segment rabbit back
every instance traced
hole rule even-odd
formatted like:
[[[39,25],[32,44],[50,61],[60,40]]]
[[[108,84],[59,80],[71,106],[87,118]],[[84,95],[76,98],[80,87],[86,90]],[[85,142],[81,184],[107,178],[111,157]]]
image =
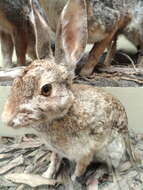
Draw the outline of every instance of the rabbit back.
[[[111,95],[101,89],[100,89],[86,85],[73,84],[72,88],[75,99],[73,104],[66,115],[60,119],[55,120],[48,125],[47,123],[41,125],[40,129],[38,129],[38,133],[47,145],[52,151],[56,152],[63,157],[65,157],[71,160],[77,161],[89,153],[91,153],[95,160],[103,160],[103,162],[107,162],[108,153],[107,152],[107,148],[111,155],[113,152],[119,156],[119,154],[122,158],[125,152],[125,147],[124,136],[128,135],[127,121],[127,117],[124,108],[118,100]],[[115,151],[115,144],[120,146],[119,151]],[[116,166],[120,159],[116,157]]]
[[[133,15],[135,8],[138,2],[136,0],[134,1],[130,0],[126,1],[120,0],[122,1],[116,1],[112,0],[110,1],[106,0],[106,1],[95,0],[94,0],[87,1],[88,28],[88,42],[90,43],[94,43],[103,40],[106,36],[112,32],[118,20],[123,16],[128,14]]]

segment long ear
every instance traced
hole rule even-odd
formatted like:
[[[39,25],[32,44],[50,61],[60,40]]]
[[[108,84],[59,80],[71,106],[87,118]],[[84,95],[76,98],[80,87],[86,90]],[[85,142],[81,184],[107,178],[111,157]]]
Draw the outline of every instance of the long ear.
[[[33,2],[33,0],[30,0],[31,10],[30,16],[29,17],[34,29],[35,37],[35,41],[36,41],[35,45],[36,55],[38,59],[41,59],[47,57],[51,57],[52,55],[51,45],[50,32],[51,32],[50,28],[48,24],[48,22],[44,14],[44,10],[42,10],[42,13],[39,11],[39,7],[36,6]],[[41,14],[43,13],[43,15]]]
[[[55,52],[56,62],[58,63],[62,63],[60,62],[65,61],[69,69],[75,69],[76,64],[82,56],[86,45],[87,43],[87,18],[86,1],[84,0],[69,0],[62,12],[61,15],[57,31],[56,38],[56,48]]]

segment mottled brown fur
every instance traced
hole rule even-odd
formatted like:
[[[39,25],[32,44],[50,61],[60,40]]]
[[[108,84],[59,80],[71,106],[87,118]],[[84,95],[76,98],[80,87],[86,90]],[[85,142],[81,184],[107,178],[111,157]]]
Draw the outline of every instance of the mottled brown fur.
[[[61,33],[59,33],[64,54],[63,60],[57,63],[53,57],[43,60],[36,60],[29,66],[23,70],[20,77],[16,79],[13,85],[10,96],[4,108],[3,119],[7,124],[8,126],[13,128],[32,127],[37,135],[39,135],[49,149],[57,154],[60,162],[63,157],[76,162],[76,166],[75,171],[72,177],[73,180],[82,175],[92,160],[103,162],[116,168],[118,168],[120,162],[124,159],[129,148],[126,143],[126,139],[128,139],[127,115],[123,106],[115,97],[101,89],[86,85],[73,83],[75,64],[81,57],[86,44],[84,40],[87,36],[86,30],[82,27],[85,21],[83,18],[85,14],[85,1],[79,0],[70,0],[69,2],[62,12],[61,23]],[[54,162],[56,165],[56,160],[52,160],[51,165],[45,175],[47,178],[53,177],[55,167],[57,172],[60,164],[59,162],[57,166],[53,167]],[[73,4],[74,3],[78,11],[72,17],[68,16],[71,15],[69,11]],[[74,45],[70,46],[69,35],[73,36]],[[69,24],[75,22],[76,27],[73,31],[73,25]],[[76,20],[78,14],[79,18],[79,21]],[[52,159],[56,159],[55,154]],[[71,32],[69,33],[70,28],[71,26]],[[67,22],[69,28],[67,29]],[[109,157],[111,162],[109,164]],[[78,38],[80,35],[80,41]]]
[[[113,166],[117,168],[124,157],[127,149],[124,139],[128,136],[127,117],[124,108],[119,101],[110,94],[100,89],[91,86],[79,84],[68,84],[68,73],[63,66],[51,64],[51,60],[47,61],[36,61],[26,69],[26,73],[13,84],[12,92],[4,110],[3,116],[8,125],[13,128],[32,127],[45,143],[50,150],[59,154],[60,158],[65,157],[76,162],[77,166],[73,178],[74,178],[83,174],[89,164],[93,159],[107,163],[108,156],[117,151],[112,148],[112,143],[117,141],[120,145],[122,147],[116,150],[120,152],[120,156],[114,157]],[[48,97],[41,96],[41,86],[52,83],[52,94]],[[34,79],[37,86],[35,86],[29,80],[30,75]],[[109,155],[106,150],[107,147]],[[31,92],[29,96],[29,91]]]
[[[1,46],[3,58],[3,66],[6,67],[10,67],[13,65],[12,62],[13,48],[15,47],[18,65],[25,65],[26,61],[26,52],[32,59],[36,59],[37,57],[35,50],[35,35],[31,21],[30,12],[31,14],[31,6],[29,2],[31,1],[27,0],[12,0],[14,1],[9,0],[5,0],[0,2],[0,32]],[[38,1],[36,0],[32,0],[33,3],[36,4],[37,9],[43,17],[44,19],[45,17],[45,22],[47,22],[44,11],[40,6]],[[42,50],[42,56],[40,57],[45,57],[49,52],[44,52],[43,47]],[[44,43],[45,42],[46,44],[47,41],[47,45],[44,50],[48,50],[47,46],[49,45],[48,42],[45,37]],[[47,31],[43,31],[46,35],[47,35]],[[40,38],[42,38],[44,34],[42,34]]]
[[[143,18],[142,14],[143,4],[141,0],[125,0],[127,1],[121,0],[86,0],[87,8],[87,17],[88,43],[92,43],[96,45],[89,54],[88,58],[86,60],[86,65],[83,69],[80,74],[83,75],[90,75],[92,72],[94,67],[98,62],[99,58],[102,54],[105,49],[109,47],[112,41],[116,39],[117,35],[122,33],[132,42],[137,46],[139,46],[142,50],[143,38],[143,34],[142,30],[143,22]],[[50,27],[56,32],[58,20],[62,10],[64,6],[67,2],[67,0],[40,0],[47,13]],[[123,27],[118,26],[119,22],[123,19],[129,17],[128,22],[124,23]],[[106,65],[110,62],[111,56],[112,58],[115,51],[114,49],[113,52],[109,54],[109,58],[105,61]],[[116,33],[115,31],[116,25],[117,26]],[[117,46],[112,47],[115,49]],[[73,8],[73,14],[75,11]],[[97,46],[99,48],[94,48]],[[60,49],[60,43],[59,46]]]

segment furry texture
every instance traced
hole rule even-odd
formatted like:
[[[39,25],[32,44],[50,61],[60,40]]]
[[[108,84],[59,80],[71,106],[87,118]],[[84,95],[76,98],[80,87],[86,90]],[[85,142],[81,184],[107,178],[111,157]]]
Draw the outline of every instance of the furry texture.
[[[126,158],[126,152],[129,151],[129,147],[126,142],[129,141],[128,136],[127,118],[125,110],[121,103],[114,97],[110,94],[100,89],[91,86],[79,84],[73,84],[72,80],[76,62],[81,58],[84,49],[86,45],[84,42],[87,36],[87,32],[86,27],[81,27],[86,24],[86,19],[82,19],[86,14],[86,5],[84,0],[70,0],[63,12],[60,25],[58,32],[58,36],[60,39],[61,47],[64,52],[62,61],[57,63],[57,57],[44,60],[39,60],[35,61],[29,66],[22,71],[21,76],[14,81],[11,91],[11,93],[4,108],[3,119],[9,127],[15,128],[30,127],[34,128],[37,135],[39,135],[49,149],[59,155],[59,161],[64,157],[65,157],[76,162],[76,167],[72,179],[74,180],[84,174],[87,167],[92,160],[106,162],[110,168],[113,166],[117,168],[122,160]],[[56,172],[60,164],[56,167],[52,165],[57,162],[53,160],[50,169],[56,168]],[[69,11],[74,5],[77,11],[74,14]],[[48,171],[46,176],[52,177],[54,172],[55,171]],[[76,23],[76,27],[74,27],[74,23]],[[39,20],[43,18],[40,16]],[[53,159],[56,157],[54,154]],[[78,38],[80,35],[80,41]]]
[[[141,0],[86,0],[86,9],[87,15],[83,18],[87,17],[87,33],[88,37],[87,42],[94,44],[93,48],[86,59],[82,61],[82,65],[79,74],[85,76],[85,75],[89,76],[92,72],[94,68],[98,63],[100,57],[103,53],[106,48],[110,48],[109,46],[111,45],[112,49],[116,49],[116,45],[113,46],[112,45],[112,41],[116,41],[119,34],[123,34],[134,44],[142,49],[143,39],[142,23],[143,19],[142,8],[143,10],[143,4]],[[41,0],[41,4],[45,9],[47,13],[50,27],[56,32],[58,21],[62,10],[64,6],[69,1],[65,0]],[[61,43],[58,44],[57,41],[60,41],[59,37],[57,37],[56,42],[58,45],[58,51],[59,57],[63,58],[63,53],[61,49]],[[104,62],[106,66],[109,65],[115,51],[113,50],[110,54],[108,59]],[[77,11],[75,7],[72,10],[73,15]],[[121,20],[125,21],[123,25],[119,24]]]
[[[132,18],[129,24],[130,28],[130,30],[129,31],[128,26],[122,31],[126,36],[130,40],[135,44],[139,43],[138,39],[136,39],[134,33],[132,36],[131,34],[135,29],[138,34],[140,39],[142,39],[142,33],[139,32],[139,30],[142,30],[142,26],[143,14],[142,15],[143,4],[141,0],[86,0],[87,7],[88,27],[88,37],[89,35],[88,42],[90,43],[94,43],[98,41],[100,41],[106,37],[107,33],[112,31],[116,23],[123,15],[127,15],[130,14]],[[49,20],[49,24],[52,29],[52,30],[56,32],[59,17],[65,5],[68,1],[69,0],[41,0],[40,2],[43,7],[46,11]]]
[[[33,63],[26,69],[21,77],[15,80],[12,89],[11,94],[5,106],[3,114],[3,118],[9,126],[13,128],[32,127],[45,143],[49,149],[60,155],[60,158],[65,157],[76,162],[77,166],[75,171],[74,178],[81,175],[85,172],[86,168],[93,159],[107,163],[108,166],[113,165],[116,169],[119,165],[119,164],[125,157],[127,149],[125,140],[128,136],[127,117],[124,108],[119,101],[110,94],[100,89],[91,86],[78,84],[71,84],[69,74],[63,66],[54,64],[51,60],[42,61],[42,60]],[[42,86],[48,84],[52,84],[52,90],[50,96],[44,96],[41,94]],[[107,162],[111,159],[111,163]]]
[[[0,1],[0,36],[1,44],[3,59],[3,66],[5,67],[12,66],[12,62],[13,48],[15,47],[17,59],[19,65],[24,65],[26,60],[25,61],[26,52],[32,59],[36,59],[35,44],[35,36],[30,16],[31,10],[30,0],[12,0],[14,1],[8,0],[3,0],[5,1]],[[32,0],[33,4],[37,7],[37,9],[41,15],[42,15],[45,20],[46,23],[47,21],[44,10],[41,7],[38,1],[36,0]],[[47,55],[47,50],[44,55],[44,50],[42,49],[43,53],[43,57]],[[45,38],[45,43],[46,41],[48,45],[48,40],[47,42]]]

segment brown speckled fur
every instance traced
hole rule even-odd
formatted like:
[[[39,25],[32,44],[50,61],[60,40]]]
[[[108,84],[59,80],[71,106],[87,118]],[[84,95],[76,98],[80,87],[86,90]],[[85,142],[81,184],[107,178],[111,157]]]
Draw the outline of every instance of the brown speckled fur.
[[[68,80],[68,74],[63,66],[53,64],[51,59],[46,61],[36,61],[27,68],[25,74],[15,81],[13,85],[11,94],[5,106],[3,117],[9,126],[13,128],[32,127],[36,132],[44,141],[48,148],[54,152],[58,153],[61,158],[65,157],[70,160],[74,160],[77,164],[74,176],[75,177],[82,175],[89,164],[93,159],[102,161],[107,163],[108,157],[107,148],[111,157],[113,152],[119,152],[121,156],[113,157],[113,165],[117,168],[120,162],[124,157],[126,153],[125,138],[128,137],[127,118],[126,113],[124,108],[118,100],[110,94],[100,89],[91,86],[79,84],[71,84]],[[52,83],[52,92],[50,96],[46,97],[41,94],[41,85]],[[120,148],[116,150],[111,146],[116,142]]]
[[[5,1],[0,1],[0,35],[1,47],[3,59],[3,66],[5,67],[9,67],[13,66],[12,61],[13,50],[15,47],[18,65],[25,65],[26,61],[26,53],[32,58],[30,59],[35,59],[37,58],[35,50],[35,36],[30,16],[31,11],[30,2],[29,0],[3,0]],[[44,17],[45,15],[45,11],[41,8],[38,0],[32,0],[32,1],[36,6],[41,15],[45,18],[45,22],[48,20]],[[42,52],[42,57],[45,57],[47,54],[47,50],[45,53],[43,49],[42,48],[43,54]],[[49,44],[48,43],[45,36],[45,44],[47,41],[46,48]],[[48,36],[46,31],[45,34]],[[42,34],[41,36],[40,40],[41,38],[42,40]]]
[[[92,43],[96,45],[95,46],[90,53],[88,57],[86,62],[86,66],[81,70],[80,74],[84,76],[86,75],[90,75],[92,72],[104,50],[110,46],[112,40],[116,39],[118,34],[122,33],[134,44],[142,49],[143,39],[143,30],[142,32],[143,24],[143,4],[141,0],[86,0],[87,17],[88,33],[88,43]],[[46,9],[49,21],[50,27],[56,32],[58,21],[61,11],[65,4],[66,4],[67,0],[41,0],[42,6]],[[118,22],[125,17],[129,17],[126,21],[122,27],[118,26]],[[72,12],[75,12],[74,8]],[[115,33],[115,27],[117,28]],[[111,34],[113,36],[111,39]],[[56,41],[59,39],[58,37]],[[60,50],[60,44],[59,47]]]
[[[98,36],[99,35],[103,34],[102,40],[103,39],[104,39],[107,33],[112,31],[117,21],[124,15],[129,13],[131,14],[133,13],[136,6],[140,1],[138,0],[86,0],[87,7],[88,25],[88,33],[89,38],[88,41],[94,43],[101,40]],[[41,0],[40,2],[43,7],[46,11],[48,16],[49,22],[50,27],[56,32],[59,17],[63,8],[68,1],[69,0]]]
[[[16,128],[27,128],[32,127],[45,143],[48,148],[59,156],[59,163],[63,157],[65,157],[76,162],[76,166],[75,171],[72,177],[73,180],[82,175],[92,160],[99,161],[107,163],[110,168],[112,164],[117,169],[122,160],[124,159],[129,148],[126,143],[128,140],[128,124],[125,110],[122,104],[115,97],[101,89],[92,86],[80,84],[73,84],[72,80],[76,62],[81,58],[86,43],[83,43],[85,38],[87,37],[85,29],[82,27],[85,21],[83,17],[86,12],[82,10],[85,6],[85,2],[81,0],[71,0],[62,13],[61,28],[61,32],[59,36],[63,45],[64,57],[63,62],[55,63],[55,59],[52,57],[45,60],[36,60],[29,66],[22,71],[21,76],[14,81],[11,92],[3,111],[3,119],[9,127]],[[52,85],[50,92],[46,95],[42,93],[43,86],[48,84]],[[53,166],[50,166],[45,176],[49,178],[53,176]],[[78,11],[73,14],[70,12],[72,6],[78,7]],[[60,164],[58,164],[55,170],[57,171]],[[73,40],[72,46],[70,43],[72,38]],[[72,26],[75,21],[76,27]],[[77,21],[77,17],[79,18],[79,22]],[[53,159],[56,159],[54,154]]]

